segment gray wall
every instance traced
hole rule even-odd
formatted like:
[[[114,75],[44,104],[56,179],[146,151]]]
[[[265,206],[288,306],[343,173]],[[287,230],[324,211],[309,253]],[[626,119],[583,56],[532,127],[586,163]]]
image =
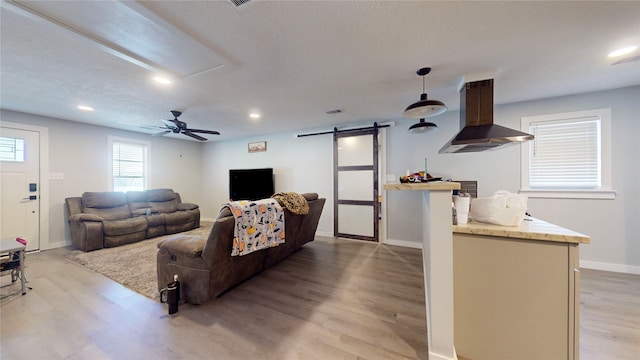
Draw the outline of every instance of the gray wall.
[[[229,191],[228,170],[233,169],[262,168],[274,168],[275,192],[290,191],[301,193],[308,192],[315,192],[328,199],[322,214],[318,230],[321,234],[333,234],[333,213],[331,204],[333,191],[333,170],[332,135],[325,135],[299,138],[292,134],[280,134],[256,138],[208,143],[204,145],[203,158],[205,162],[203,173],[204,178],[203,183],[203,206],[207,214],[217,214],[222,204],[229,200]],[[248,143],[256,141],[267,141],[267,152],[248,153]]]
[[[152,137],[145,135],[2,110],[2,120],[48,127],[50,139],[50,172],[65,172],[65,180],[50,180],[50,243],[69,242],[62,213],[64,197],[80,195],[84,191],[107,190],[107,135],[151,141],[151,174],[149,187],[170,187],[181,193],[183,200],[198,203],[201,207],[203,218],[214,218],[222,204],[228,200],[228,169],[274,167],[277,191],[316,192],[328,199],[318,229],[320,234],[333,234],[332,145],[332,135],[297,138],[295,133],[272,135],[257,138],[203,143]],[[593,243],[580,247],[580,256],[583,266],[609,270],[640,273],[640,242],[635,227],[640,221],[640,120],[640,86],[627,88],[496,106],[495,121],[499,125],[520,129],[520,117],[607,107],[612,108],[613,160],[613,186],[617,193],[615,200],[559,199],[529,199],[529,211],[536,217],[591,236]],[[437,154],[440,147],[460,129],[457,110],[431,119],[440,126],[436,131],[420,135],[408,134],[407,129],[415,121],[395,118],[396,126],[386,129],[386,173],[398,177],[408,170],[421,170],[426,156],[431,174],[457,180],[478,180],[479,196],[489,196],[499,190],[518,191],[520,186],[520,146],[515,146],[491,152],[467,154]],[[384,194],[387,208],[388,241],[419,246],[421,237],[421,199],[410,192],[391,192]],[[247,144],[254,141],[267,141],[267,152],[248,154]]]
[[[530,198],[528,204],[530,213],[536,217],[591,236],[591,244],[579,247],[582,266],[615,271],[640,273],[640,237],[635,227],[640,221],[640,142],[640,86],[496,106],[495,111],[495,123],[520,130],[520,117],[602,108],[612,108],[612,182],[618,196],[613,200],[567,199],[550,199]],[[434,118],[439,127],[438,131],[421,135],[410,135],[403,131],[412,123],[403,119],[404,126],[398,126],[390,131],[388,142],[388,173],[402,175],[407,169],[418,170],[423,167],[424,157],[428,158],[429,170],[433,174],[457,180],[478,180],[479,196],[489,196],[499,190],[518,191],[520,187],[520,146],[514,146],[492,152],[466,154],[436,154],[442,144],[456,134],[459,127],[458,115],[453,111]],[[406,213],[420,213],[421,203],[407,192],[389,192],[388,197],[389,227],[389,239],[420,239],[421,225],[418,218],[401,216]]]
[[[79,196],[86,191],[108,191],[109,175],[108,136],[113,136],[149,142],[150,146],[148,154],[149,169],[148,188],[171,188],[180,193],[184,202],[193,202],[197,203],[201,200],[202,174],[201,170],[202,158],[202,146],[197,143],[150,136],[143,134],[84,124],[10,111],[2,110],[0,114],[3,122],[20,123],[48,128],[49,140],[48,156],[49,172],[64,174],[64,180],[48,180],[48,174],[41,174],[41,181],[48,181],[49,189],[49,209],[41,209],[49,212],[49,239],[41,242],[41,250],[70,244],[70,240],[64,210],[64,201],[66,197]]]
[[[529,198],[529,212],[541,219],[592,236],[592,243],[580,248],[583,266],[609,270],[640,273],[640,240],[632,227],[640,221],[638,206],[640,202],[640,123],[637,118],[640,113],[640,86],[627,88],[496,106],[495,111],[495,123],[519,130],[521,117],[608,107],[612,108],[613,160],[613,188],[618,192],[615,200],[559,199]],[[215,211],[228,197],[228,169],[233,168],[273,167],[276,174],[276,191],[315,191],[328,199],[318,230],[322,234],[333,234],[331,134],[297,139],[293,133],[257,138],[204,144],[204,197],[208,206],[215,206],[208,213]],[[386,129],[386,173],[396,179],[408,170],[417,171],[424,167],[424,159],[428,158],[429,172],[446,179],[478,181],[479,196],[489,196],[499,190],[518,192],[520,185],[520,146],[514,146],[491,152],[463,154],[438,154],[438,149],[459,130],[459,118],[457,110],[429,119],[438,124],[438,129],[432,132],[418,135],[408,133],[407,128],[416,121],[407,119],[395,119],[396,126]],[[387,242],[420,247],[422,198],[411,192],[392,191],[384,194],[387,208]],[[247,154],[247,142],[263,140],[268,142],[267,153]],[[212,187],[223,192],[211,191]],[[372,125],[368,122],[360,125]]]

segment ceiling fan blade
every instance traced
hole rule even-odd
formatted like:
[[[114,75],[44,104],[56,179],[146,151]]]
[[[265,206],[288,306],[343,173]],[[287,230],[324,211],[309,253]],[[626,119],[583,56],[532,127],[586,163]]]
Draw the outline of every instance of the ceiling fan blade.
[[[163,136],[173,131],[169,130],[166,130],[158,133],[156,133],[151,136]]]
[[[192,129],[191,128],[187,130],[193,133],[202,133],[215,135],[219,135],[221,134],[217,131],[210,130]]]
[[[166,126],[162,126],[144,125],[140,125],[136,127],[147,130],[161,130],[166,129]]]
[[[206,141],[209,140],[205,138],[195,134],[191,133],[191,131],[189,130],[185,130],[181,133],[183,134],[191,137],[201,141]]]
[[[178,126],[171,120],[163,120],[165,119],[161,120],[166,126],[168,128],[172,130],[177,129],[178,129]]]

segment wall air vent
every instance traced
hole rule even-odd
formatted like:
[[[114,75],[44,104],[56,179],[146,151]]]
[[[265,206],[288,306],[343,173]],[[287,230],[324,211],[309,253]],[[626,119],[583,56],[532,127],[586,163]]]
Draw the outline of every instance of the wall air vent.
[[[252,1],[250,0],[228,0],[228,2],[232,4],[235,8],[240,8]]]

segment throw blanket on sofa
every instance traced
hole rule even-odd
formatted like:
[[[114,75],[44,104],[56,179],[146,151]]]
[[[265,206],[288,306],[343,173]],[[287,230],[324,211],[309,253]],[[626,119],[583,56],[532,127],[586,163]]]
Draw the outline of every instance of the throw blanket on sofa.
[[[275,199],[264,199],[253,201],[238,201],[230,202],[224,205],[229,207],[235,219],[234,236],[231,256],[239,256],[246,255],[255,251],[275,246],[285,242],[284,213],[281,207]]]
[[[309,206],[307,200],[301,195],[297,193],[293,192],[280,192],[273,195],[272,198],[276,199],[280,205],[284,206],[289,211],[294,214],[301,215],[305,215],[309,213]]]

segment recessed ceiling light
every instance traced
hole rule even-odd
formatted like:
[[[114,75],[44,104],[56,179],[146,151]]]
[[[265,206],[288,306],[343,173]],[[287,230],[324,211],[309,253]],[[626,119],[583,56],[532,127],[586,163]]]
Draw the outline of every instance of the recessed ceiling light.
[[[154,78],[153,76],[153,80],[159,83],[167,85],[167,84],[171,84],[171,81],[168,79],[164,77],[159,76],[155,76]]]
[[[249,114],[250,118],[256,119],[261,117],[262,116],[258,113],[253,112]]]
[[[628,54],[634,51],[639,47],[635,46],[630,46],[612,52],[608,54],[608,57],[617,57],[619,56]]]
[[[79,109],[85,111],[94,111],[94,108],[90,107],[91,106],[80,105],[76,107]]]

